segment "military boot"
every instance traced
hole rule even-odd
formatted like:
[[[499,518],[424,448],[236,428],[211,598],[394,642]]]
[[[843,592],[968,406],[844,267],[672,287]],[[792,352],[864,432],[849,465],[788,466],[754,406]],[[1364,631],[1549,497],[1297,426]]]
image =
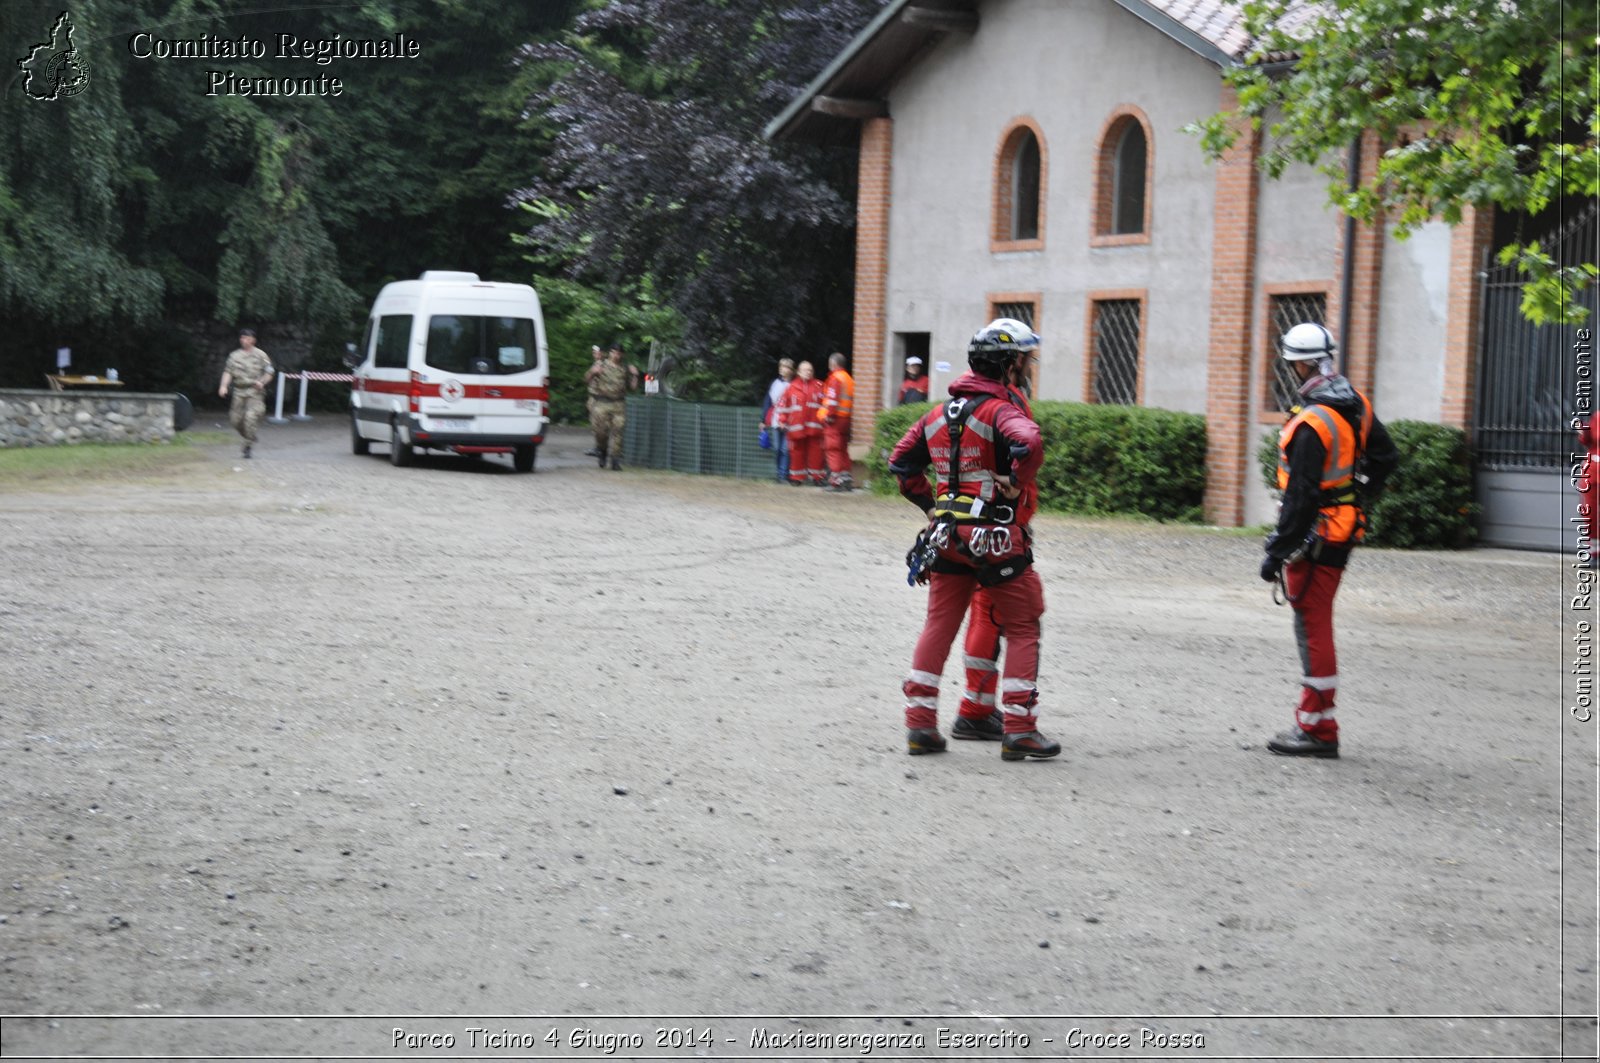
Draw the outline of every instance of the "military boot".
[[[606,448],[597,448],[596,453],[599,468],[604,469],[606,466]]]
[[[610,460],[610,468],[614,471],[621,471],[622,467],[619,456],[615,454],[613,454]]]

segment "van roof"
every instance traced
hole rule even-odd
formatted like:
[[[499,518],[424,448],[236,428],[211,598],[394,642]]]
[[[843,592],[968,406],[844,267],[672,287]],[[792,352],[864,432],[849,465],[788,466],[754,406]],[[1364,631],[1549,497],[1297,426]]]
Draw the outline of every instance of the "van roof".
[[[404,295],[416,296],[428,291],[449,290],[453,296],[476,297],[512,296],[520,297],[526,294],[536,294],[531,286],[523,283],[482,281],[476,273],[451,271],[431,271],[424,271],[418,279],[388,282],[380,292],[380,298],[385,295],[397,296]]]

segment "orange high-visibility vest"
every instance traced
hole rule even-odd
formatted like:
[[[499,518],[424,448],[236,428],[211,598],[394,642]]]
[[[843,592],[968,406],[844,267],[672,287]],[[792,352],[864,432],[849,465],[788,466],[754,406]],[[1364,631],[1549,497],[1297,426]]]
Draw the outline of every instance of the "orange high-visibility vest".
[[[1356,501],[1355,482],[1356,462],[1365,449],[1373,418],[1372,405],[1365,395],[1357,392],[1363,408],[1359,436],[1346,419],[1332,408],[1320,405],[1310,405],[1293,412],[1279,435],[1277,478],[1279,490],[1285,490],[1289,482],[1288,445],[1301,424],[1311,426],[1322,442],[1324,454],[1320,485],[1323,501],[1314,531],[1327,542],[1337,544],[1359,542],[1364,538],[1365,524]]]
[[[847,418],[851,416],[853,403],[853,379],[847,371],[839,369],[830,373],[826,381],[823,404],[823,409],[828,411],[828,417]]]

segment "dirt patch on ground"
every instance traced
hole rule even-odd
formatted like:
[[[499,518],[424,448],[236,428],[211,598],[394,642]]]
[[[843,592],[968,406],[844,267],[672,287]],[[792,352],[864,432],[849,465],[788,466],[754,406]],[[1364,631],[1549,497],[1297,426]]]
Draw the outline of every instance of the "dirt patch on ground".
[[[4,1054],[417,1054],[410,1036],[451,1036],[453,1054],[479,1054],[468,1028],[558,1040],[568,1056],[609,1035],[617,1055],[806,1055],[794,1034],[910,1038],[897,1054],[917,1059],[966,1051],[1060,1055],[1074,1034],[1182,1056],[1593,1054],[1594,1010],[1594,732],[1569,722],[1562,704],[1561,558],[1539,555],[1362,553],[1340,594],[1343,760],[1308,764],[1271,758],[1261,741],[1287,723],[1299,672],[1288,621],[1255,577],[1256,541],[1200,529],[1042,517],[1037,546],[1048,604],[1041,674],[1043,727],[1067,746],[1058,761],[1004,765],[992,745],[957,742],[943,758],[905,757],[898,692],[925,599],[903,581],[915,512],[898,500],[591,466],[581,433],[557,432],[529,477],[499,459],[432,458],[415,470],[349,454],[342,419],[269,430],[251,462],[217,442],[194,472],[2,496],[0,756],[0,1011],[164,1018],[6,1020]],[[959,691],[959,647],[945,677],[945,723]],[[938,1028],[989,1040],[939,1049]],[[176,1016],[323,1016],[307,1021]]]

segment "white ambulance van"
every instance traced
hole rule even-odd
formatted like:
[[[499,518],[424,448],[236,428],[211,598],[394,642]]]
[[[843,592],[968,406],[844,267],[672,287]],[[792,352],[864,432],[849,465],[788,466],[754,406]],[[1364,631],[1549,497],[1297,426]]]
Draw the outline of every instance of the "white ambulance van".
[[[548,350],[539,300],[534,288],[523,284],[485,282],[472,272],[425,271],[420,279],[387,283],[373,305],[360,347],[351,359],[354,377],[351,396],[352,450],[366,455],[372,442],[387,443],[394,466],[411,465],[419,449],[439,449],[465,454],[510,454],[516,471],[531,472],[548,420]]]

